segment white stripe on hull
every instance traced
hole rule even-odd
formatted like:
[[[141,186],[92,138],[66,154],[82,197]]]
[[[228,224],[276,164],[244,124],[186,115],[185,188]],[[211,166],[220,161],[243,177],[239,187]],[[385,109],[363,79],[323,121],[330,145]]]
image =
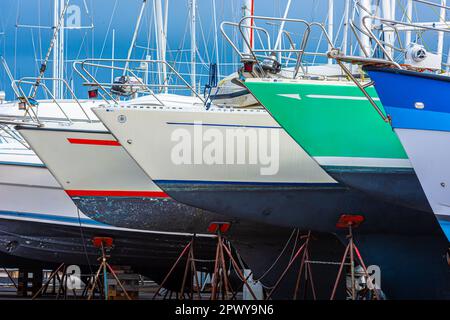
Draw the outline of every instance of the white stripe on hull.
[[[355,167],[362,167],[385,168],[412,168],[411,162],[407,159],[398,159],[376,158],[350,157],[313,157],[320,165],[325,166],[332,166]]]
[[[365,97],[351,96],[331,95],[321,95],[313,94],[309,94],[305,96],[313,99],[319,99],[338,100],[344,100],[363,101],[368,99]],[[379,98],[373,98],[373,100],[378,101],[379,101]]]

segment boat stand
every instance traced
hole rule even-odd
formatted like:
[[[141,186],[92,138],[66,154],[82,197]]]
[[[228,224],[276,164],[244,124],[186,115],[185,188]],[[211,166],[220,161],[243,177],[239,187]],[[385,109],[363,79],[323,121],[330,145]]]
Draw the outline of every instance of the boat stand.
[[[313,301],[317,298],[310,265],[309,244],[311,237],[311,231],[309,231],[307,235],[304,235],[299,238],[306,240],[303,243],[298,249],[288,264],[266,298],[267,301],[272,297],[273,293],[277,290],[280,284],[294,264],[297,259],[301,256],[301,261],[297,277],[296,284],[293,297],[293,300],[297,300],[298,293],[301,285],[302,278],[304,278],[306,287],[305,286],[304,297],[306,298],[308,283],[312,291]]]
[[[254,300],[258,300],[248,281],[249,276],[245,277],[238,264],[234,258],[230,248],[225,244],[225,240],[222,235],[230,229],[230,223],[226,222],[212,222],[208,228],[209,233],[215,233],[217,237],[217,244],[214,270],[212,278],[211,300],[215,300],[219,299],[219,293],[221,293],[221,300],[227,300],[236,299],[237,292],[232,289],[228,275],[229,269],[226,265],[225,258],[227,256],[239,278],[246,287]]]
[[[60,299],[61,296],[63,299],[67,299],[67,281],[70,276],[67,272],[67,266],[63,262],[58,268],[53,271],[48,278],[45,284],[33,295],[32,300],[34,300],[39,297],[47,293],[48,287],[53,280],[52,293],[55,294],[55,290],[56,286],[56,281],[58,281],[58,290],[55,299]],[[72,287],[72,292],[75,298],[77,298],[76,290]],[[62,276],[60,278],[59,272],[62,272]]]
[[[112,268],[107,261],[107,255],[105,249],[111,249],[113,245],[113,239],[108,237],[94,237],[92,241],[94,246],[100,249],[102,255],[99,259],[101,263],[96,273],[92,283],[92,288],[90,288],[90,292],[88,298],[89,301],[93,298],[95,290],[99,281],[100,274],[103,270],[103,287],[104,299],[108,301],[108,270],[112,275],[117,282],[117,283],[121,288],[125,295],[128,300],[132,300],[131,299],[121,282]]]
[[[3,271],[5,272],[9,279],[13,284],[17,291],[18,287],[18,283],[17,285],[16,283],[11,275],[8,270],[4,267],[3,266]]]
[[[175,262],[161,283],[157,290],[153,296],[153,301],[159,295],[164,286],[167,282],[184,256],[187,255],[183,278],[180,290],[181,291],[176,293],[178,299],[184,299],[187,279],[190,270],[190,292],[188,295],[191,300],[194,296],[193,289],[194,291],[194,279],[195,283],[196,292],[198,300],[201,300],[200,284],[196,267],[195,263],[194,250],[194,246],[195,234],[186,246],[185,246]],[[168,290],[164,296],[164,300],[167,296],[169,291]],[[171,290],[169,299],[173,293]]]
[[[364,221],[364,217],[360,215],[341,215],[336,226],[340,229],[348,229],[347,240],[348,238],[348,243],[345,249],[343,257],[340,264],[338,274],[333,289],[330,300],[334,300],[339,282],[345,265],[349,265],[350,267],[351,286],[348,298],[352,300],[360,300],[367,291],[372,291],[374,299],[379,300],[380,298],[376,288],[372,289],[368,287],[362,293],[357,293],[356,287],[355,266],[355,260],[359,263],[362,268],[367,281],[370,281],[371,277],[370,277],[364,262],[358,249],[354,242],[353,233],[353,228],[357,228]],[[349,259],[349,263],[345,263]]]

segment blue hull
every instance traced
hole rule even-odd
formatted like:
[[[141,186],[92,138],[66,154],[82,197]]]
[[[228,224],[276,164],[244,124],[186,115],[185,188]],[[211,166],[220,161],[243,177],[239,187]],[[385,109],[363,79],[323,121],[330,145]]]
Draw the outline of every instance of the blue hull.
[[[450,78],[448,77],[430,74],[394,69],[369,68],[365,68],[374,83],[375,88],[382,104],[388,114],[392,119],[392,128],[450,131],[450,110],[449,106],[450,96]],[[415,107],[417,102],[422,103],[424,107],[422,110]]]

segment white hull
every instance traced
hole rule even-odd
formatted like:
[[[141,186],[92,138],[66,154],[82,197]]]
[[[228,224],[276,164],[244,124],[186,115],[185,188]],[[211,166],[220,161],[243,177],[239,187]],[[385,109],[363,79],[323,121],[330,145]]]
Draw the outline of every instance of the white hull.
[[[119,144],[114,144],[115,139],[100,123],[82,124],[75,124],[62,126],[46,124],[44,128],[49,130],[20,130],[21,133],[66,191],[71,194],[92,192],[94,194],[113,192],[143,193],[148,192],[162,192],[144,173]]]
[[[35,222],[80,226],[80,224],[85,227],[108,227],[95,222],[90,219],[77,209],[73,202],[61,188],[58,183],[51,174],[45,167],[41,166],[22,164],[17,166],[17,160],[12,164],[0,164],[0,219],[17,220],[27,220]]]
[[[306,153],[275,123],[267,112],[260,110],[245,110],[221,108],[213,108],[207,111],[202,108],[182,107],[173,108],[169,107],[138,107],[100,108],[92,109],[129,153],[153,180],[169,180],[222,181],[226,182],[283,183],[335,183]],[[267,143],[275,142],[279,146],[271,150],[277,158],[278,163],[271,167],[258,161],[239,163],[235,160],[228,163],[225,159],[230,149],[223,150],[223,163],[210,164],[203,159],[195,158],[198,146],[192,145],[191,162],[181,163],[174,161],[173,154],[177,144],[174,140],[178,129],[195,139],[199,123],[203,124],[203,133],[211,129],[220,136],[226,137],[228,130],[239,130],[250,131],[258,137],[268,136]],[[236,152],[245,155],[246,160],[250,159],[252,150],[260,151],[261,143],[257,146],[246,143],[245,148]],[[264,145],[268,150],[271,146]],[[271,140],[274,135],[277,139]]]
[[[122,231],[143,232],[180,235],[189,235],[189,233],[154,231],[116,227],[97,222],[87,216],[77,208],[71,199],[50,172],[42,163],[36,155],[18,144],[0,144],[0,219],[14,220],[36,222],[57,225],[63,225],[80,227],[97,228]],[[8,152],[11,148],[15,149],[17,154],[15,158]],[[26,157],[26,161],[21,161],[22,157]],[[147,182],[150,180],[145,178]]]
[[[407,153],[425,192],[428,200],[439,221],[447,226],[443,229],[450,229],[450,166],[450,132],[442,131],[421,130],[411,129],[395,129]],[[449,238],[450,234],[446,234]]]

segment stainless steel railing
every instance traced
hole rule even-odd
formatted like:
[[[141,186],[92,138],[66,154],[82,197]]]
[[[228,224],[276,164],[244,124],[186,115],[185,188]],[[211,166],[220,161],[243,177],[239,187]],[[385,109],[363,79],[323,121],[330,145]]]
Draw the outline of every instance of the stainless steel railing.
[[[111,101],[116,104],[120,102],[115,94],[111,93],[111,88],[118,83],[104,82],[99,81],[95,75],[87,69],[91,68],[102,69],[117,71],[120,71],[125,74],[130,76],[137,81],[137,86],[140,88],[139,93],[143,93],[147,95],[151,95],[159,105],[164,105],[152,88],[179,89],[183,89],[188,90],[204,103],[206,102],[181,75],[172,65],[165,61],[159,60],[137,59],[86,59],[86,60],[74,62],[73,67],[77,74],[85,81],[84,85],[97,88],[101,90],[100,95],[108,104]],[[151,64],[159,66],[163,66],[168,69],[169,73],[175,76],[181,84],[170,84],[166,78],[163,83],[145,83],[139,76],[138,72],[129,66],[134,63],[138,63]],[[125,83],[121,86],[136,86],[136,84],[127,84]],[[119,63],[124,63],[128,65],[128,67],[117,65]]]
[[[220,28],[221,32],[226,40],[241,59],[247,59],[251,58],[256,64],[259,70],[262,70],[262,66],[261,61],[266,60],[271,60],[276,61],[276,58],[272,56],[276,54],[280,56],[281,60],[285,60],[295,62],[291,77],[296,78],[301,69],[304,75],[309,74],[304,67],[303,58],[306,56],[316,55],[326,57],[326,53],[314,52],[306,52],[306,48],[309,42],[310,35],[313,28],[318,28],[325,38],[330,48],[334,48],[334,45],[325,28],[322,24],[315,22],[311,23],[301,19],[296,19],[260,16],[245,16],[238,23],[225,21],[221,23]],[[287,39],[288,48],[276,48],[272,45],[269,31],[262,27],[253,25],[254,21],[281,22],[283,26],[287,22],[298,24],[304,28],[299,41],[300,45],[296,48],[295,43],[290,33],[284,29],[280,28],[279,33]],[[266,41],[261,48],[254,48],[248,39],[245,33],[249,30],[264,33]],[[240,50],[238,46],[233,41],[226,31],[224,27],[233,27],[238,29],[244,44],[244,50]],[[252,21],[252,26],[245,23],[249,18]],[[290,56],[295,54],[296,58]],[[282,64],[284,61],[277,61]],[[283,56],[283,54],[288,54],[288,56]]]

